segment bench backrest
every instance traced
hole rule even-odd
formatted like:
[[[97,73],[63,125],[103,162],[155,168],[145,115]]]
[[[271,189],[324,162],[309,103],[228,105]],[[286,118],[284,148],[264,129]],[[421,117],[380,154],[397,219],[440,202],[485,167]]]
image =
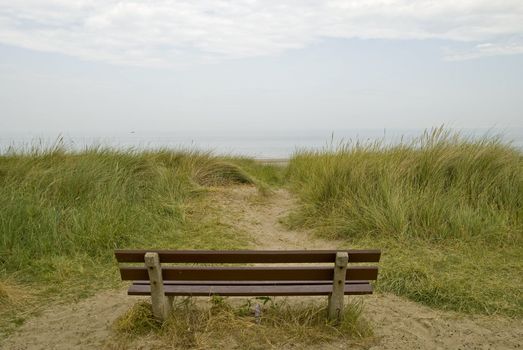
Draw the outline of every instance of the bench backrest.
[[[116,250],[115,255],[119,263],[143,263],[146,252],[157,252],[162,265],[162,276],[164,281],[306,281],[333,281],[334,269],[333,265],[327,266],[243,266],[239,267],[223,266],[189,266],[185,265],[171,266],[164,264],[250,264],[259,263],[263,264],[330,263],[334,264],[337,252],[348,252],[349,263],[372,263],[379,262],[381,254],[379,250],[295,250],[279,251],[267,250],[261,251],[251,250],[229,251],[189,250]],[[357,265],[347,267],[346,281],[377,280],[378,267]],[[149,280],[147,268],[142,264],[141,266],[120,266],[120,273],[123,280]]]

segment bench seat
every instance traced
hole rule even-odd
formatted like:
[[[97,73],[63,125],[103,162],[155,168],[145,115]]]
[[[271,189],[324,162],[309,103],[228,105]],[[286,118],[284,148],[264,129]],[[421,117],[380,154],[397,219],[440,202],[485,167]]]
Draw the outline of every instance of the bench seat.
[[[313,296],[330,295],[333,289],[332,282],[328,283],[320,283],[312,284],[308,280],[306,284],[294,284],[286,283],[278,284],[273,282],[268,283],[233,284],[229,283],[211,284],[207,281],[200,284],[192,283],[187,284],[179,283],[164,283],[164,291],[166,296],[209,296],[213,295],[228,296]],[[372,294],[373,291],[372,286],[368,281],[364,283],[354,283],[353,281],[345,283],[344,294],[349,295],[359,295]],[[128,295],[142,296],[151,295],[150,283],[137,284],[139,283],[133,283],[128,290]]]

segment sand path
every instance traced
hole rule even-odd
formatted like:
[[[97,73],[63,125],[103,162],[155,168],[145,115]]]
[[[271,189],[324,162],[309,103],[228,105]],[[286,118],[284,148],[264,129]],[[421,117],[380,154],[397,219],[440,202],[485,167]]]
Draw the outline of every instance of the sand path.
[[[466,317],[453,313],[436,311],[429,308],[392,295],[378,294],[364,297],[365,305],[364,316],[373,322],[376,337],[369,345],[351,344],[350,348],[385,349],[523,349],[523,321],[499,317]],[[125,290],[103,292],[75,304],[52,306],[39,316],[29,320],[1,345],[1,349],[99,349],[110,345],[111,330],[110,326],[115,319],[126,311],[137,300],[126,295]],[[246,186],[238,186],[216,189],[210,196],[213,203],[223,209],[224,220],[235,226],[252,234],[255,249],[323,249],[343,247],[343,242],[318,239],[306,232],[286,230],[279,222],[295,205],[293,197],[285,190],[277,190],[273,195],[262,199],[254,188]],[[347,348],[347,344],[327,344],[324,349],[340,349]],[[141,341],[139,349],[154,348],[154,344]]]

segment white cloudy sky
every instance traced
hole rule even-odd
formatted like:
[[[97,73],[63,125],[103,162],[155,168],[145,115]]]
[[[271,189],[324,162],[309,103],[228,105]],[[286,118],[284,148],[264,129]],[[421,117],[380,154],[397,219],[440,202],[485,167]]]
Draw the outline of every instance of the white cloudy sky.
[[[6,130],[140,129],[259,127],[349,128],[354,127],[427,127],[444,123],[462,127],[523,126],[523,0],[452,0],[282,1],[160,1],[62,0],[48,1],[26,0],[0,1],[0,127]]]

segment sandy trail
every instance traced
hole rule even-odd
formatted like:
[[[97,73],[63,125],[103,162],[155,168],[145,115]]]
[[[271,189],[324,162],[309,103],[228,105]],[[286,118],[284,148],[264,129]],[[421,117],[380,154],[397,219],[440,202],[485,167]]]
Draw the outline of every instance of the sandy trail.
[[[374,349],[523,349],[523,322],[501,317],[465,317],[455,313],[438,311],[393,295],[382,294],[363,297],[365,304],[364,316],[373,322],[376,340],[369,348]],[[308,232],[288,230],[278,221],[289,213],[296,205],[295,200],[289,192],[282,189],[277,191],[265,201],[259,199],[254,188],[236,187],[223,194],[225,203],[230,216],[238,218],[235,222],[237,226],[253,234],[257,249],[335,249],[344,247],[344,241],[326,240],[315,237]],[[341,344],[331,344],[335,348],[346,348]],[[353,344],[350,348],[358,348],[358,344]]]
[[[350,348],[383,349],[523,349],[523,321],[499,317],[467,317],[447,312],[440,312],[392,295],[379,294],[363,297],[365,303],[364,316],[373,323],[376,338],[369,345],[351,344]],[[111,333],[110,326],[114,320],[136,302],[136,298],[127,297],[125,290],[103,292],[75,304],[52,306],[40,315],[28,321],[15,333],[0,345],[1,349],[100,349],[110,344]],[[272,195],[266,198],[259,197],[255,188],[247,186],[239,186],[215,189],[210,196],[213,204],[223,208],[224,220],[235,226],[252,234],[255,249],[326,249],[343,247],[343,241],[322,240],[302,231],[291,231],[284,228],[279,221],[296,205],[290,193],[285,190],[278,190]],[[322,345],[324,349],[347,349],[347,343]],[[154,344],[141,341],[140,349],[155,348]]]

